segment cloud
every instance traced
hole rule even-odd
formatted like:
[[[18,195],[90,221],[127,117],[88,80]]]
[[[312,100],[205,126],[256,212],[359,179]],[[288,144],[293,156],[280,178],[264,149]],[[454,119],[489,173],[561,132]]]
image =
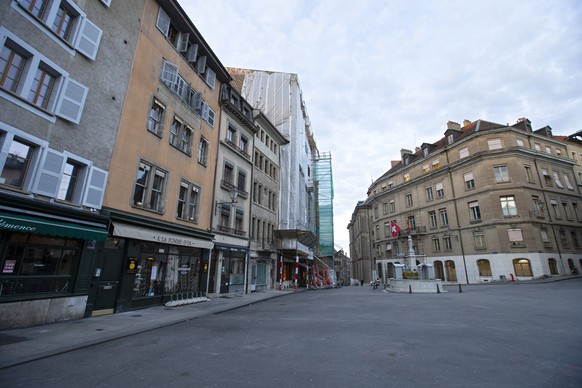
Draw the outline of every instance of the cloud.
[[[448,0],[364,0],[356,2],[345,0],[248,0],[244,2],[188,0],[181,4],[224,65],[298,73],[319,150],[332,153],[335,195],[334,208],[334,225],[336,242],[349,251],[347,226],[357,201],[365,199],[369,184],[390,168],[390,160],[398,159],[400,148],[412,149],[424,142],[434,142],[444,135],[447,120],[457,121],[482,119],[502,123],[514,123],[518,117],[528,117],[537,128],[550,124],[556,134],[569,134],[582,129],[582,2],[575,0],[498,0],[476,1]]]

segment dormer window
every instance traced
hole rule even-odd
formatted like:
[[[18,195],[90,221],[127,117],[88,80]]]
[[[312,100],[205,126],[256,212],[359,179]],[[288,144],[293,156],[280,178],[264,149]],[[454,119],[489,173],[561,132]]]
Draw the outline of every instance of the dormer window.
[[[447,142],[449,145],[453,144],[454,140],[454,136],[453,134],[449,134],[448,136],[447,134]]]
[[[428,156],[429,152],[429,151],[428,147],[424,147],[426,148],[423,148],[422,153],[423,151],[423,156],[426,157]]]

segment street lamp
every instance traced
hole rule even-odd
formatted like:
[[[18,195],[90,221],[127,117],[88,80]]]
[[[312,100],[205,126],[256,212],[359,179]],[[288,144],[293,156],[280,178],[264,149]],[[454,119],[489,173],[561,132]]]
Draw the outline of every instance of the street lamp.
[[[232,201],[217,201],[215,205],[215,215],[218,211],[218,206],[222,207],[224,205],[232,205],[237,203],[236,199],[238,195],[238,191],[236,187],[233,187],[230,191],[229,195],[231,200]]]

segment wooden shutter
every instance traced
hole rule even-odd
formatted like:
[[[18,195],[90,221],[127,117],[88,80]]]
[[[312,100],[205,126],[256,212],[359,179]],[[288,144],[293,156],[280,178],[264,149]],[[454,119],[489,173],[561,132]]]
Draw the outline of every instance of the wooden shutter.
[[[88,92],[88,88],[76,81],[70,78],[66,78],[57,103],[56,111],[55,113],[60,117],[69,121],[79,124],[84,105]]]
[[[85,189],[83,201],[83,205],[91,208],[100,209],[102,205],[105,190],[107,181],[108,172],[104,170],[100,169],[96,167],[91,167],[89,175]]]
[[[198,58],[196,64],[196,69],[198,73],[203,74],[206,68],[206,56],[202,56]]]
[[[63,154],[54,150],[47,148],[42,155],[40,164],[35,183],[32,191],[37,194],[44,195],[56,199],[60,186],[61,177],[63,173],[66,160],[66,156]]]
[[[206,75],[205,79],[207,84],[212,88],[215,86],[216,74],[213,70],[208,67],[205,69]]]
[[[186,33],[180,32],[178,38],[177,46],[176,48],[178,52],[187,52],[188,48],[189,40],[189,33]]]
[[[162,68],[161,79],[165,84],[171,88],[175,87],[177,83],[179,69],[177,65],[164,60]]]
[[[76,49],[81,53],[90,59],[95,60],[98,49],[102,35],[102,30],[96,26],[96,25],[86,18],[84,18],[81,25],[80,32],[76,45]]]
[[[198,50],[198,44],[193,44],[189,46],[186,53],[186,59],[189,63],[193,64],[196,62]]]

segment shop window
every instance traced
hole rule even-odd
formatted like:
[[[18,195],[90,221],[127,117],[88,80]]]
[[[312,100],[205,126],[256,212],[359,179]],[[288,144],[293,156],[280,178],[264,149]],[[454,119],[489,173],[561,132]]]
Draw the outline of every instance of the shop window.
[[[0,261],[0,298],[4,297],[34,295],[57,294],[67,294],[72,292],[73,282],[73,269],[76,267],[80,253],[82,240],[51,236],[45,236],[20,233],[14,233],[7,245],[3,256]]]
[[[515,273],[517,277],[529,277],[533,276],[531,265],[529,260],[522,258],[524,259],[514,259],[513,261],[513,265]]]
[[[491,268],[489,260],[485,259],[480,259],[476,261],[478,262],[477,263],[479,274],[479,276],[484,277],[492,276]]]

